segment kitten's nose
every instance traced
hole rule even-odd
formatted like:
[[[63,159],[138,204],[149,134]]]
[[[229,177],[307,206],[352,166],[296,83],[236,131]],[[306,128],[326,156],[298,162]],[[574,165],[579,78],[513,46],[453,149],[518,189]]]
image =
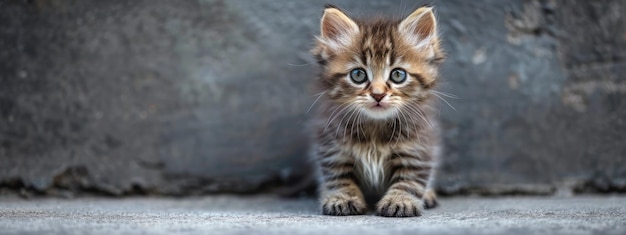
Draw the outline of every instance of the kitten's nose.
[[[379,102],[384,98],[386,94],[384,93],[378,94],[372,93],[371,96],[378,102]]]

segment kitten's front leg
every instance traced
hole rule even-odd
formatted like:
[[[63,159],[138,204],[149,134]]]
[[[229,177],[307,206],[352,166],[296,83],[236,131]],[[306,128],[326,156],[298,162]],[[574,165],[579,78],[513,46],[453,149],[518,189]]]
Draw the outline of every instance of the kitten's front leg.
[[[331,156],[323,156],[320,160],[321,175],[320,180],[320,186],[322,213],[325,215],[335,215],[339,216],[346,215],[361,215],[367,213],[367,207],[363,195],[356,182],[356,177],[354,173],[354,160],[342,156],[336,153]]]
[[[412,154],[399,153],[391,155],[390,170],[391,175],[389,188],[383,197],[377,204],[377,213],[382,216],[391,217],[402,217],[421,216],[424,207],[423,197],[426,191],[426,186],[430,176],[432,168],[430,161],[425,161],[421,158]]]

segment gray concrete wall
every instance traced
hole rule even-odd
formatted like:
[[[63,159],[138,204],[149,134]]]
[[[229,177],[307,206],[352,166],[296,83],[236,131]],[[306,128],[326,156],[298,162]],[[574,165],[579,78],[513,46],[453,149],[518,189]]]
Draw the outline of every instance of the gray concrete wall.
[[[51,194],[81,192],[105,193],[114,195],[144,193],[181,195],[217,192],[253,192],[291,183],[306,174],[306,111],[314,99],[309,87],[316,72],[315,62],[308,53],[325,1],[153,0],[116,1],[76,0],[3,0],[0,7],[0,189]],[[448,0],[434,1],[448,58],[443,69],[444,85],[439,89],[456,95],[459,99],[448,99],[456,111],[441,103],[446,150],[439,175],[438,188],[442,193],[551,193],[558,189],[621,191],[626,190],[626,3],[618,0],[592,1],[547,0],[543,1],[475,1]],[[358,16],[374,14],[407,14],[422,3],[409,1],[354,1],[334,0],[335,4]]]

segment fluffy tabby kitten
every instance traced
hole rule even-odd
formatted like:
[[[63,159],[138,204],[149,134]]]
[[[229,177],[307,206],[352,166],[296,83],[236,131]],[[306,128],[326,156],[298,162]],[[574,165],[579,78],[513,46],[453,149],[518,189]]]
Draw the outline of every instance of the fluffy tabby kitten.
[[[319,109],[314,119],[315,137],[313,152],[319,177],[319,188],[322,213],[328,215],[355,215],[367,213],[368,207],[374,207],[379,215],[397,217],[420,216],[424,207],[435,207],[437,197],[429,188],[432,181],[435,162],[439,146],[437,123],[432,114],[433,88],[437,82],[438,66],[444,57],[439,45],[436,20],[431,7],[420,7],[403,20],[379,19],[354,20],[335,7],[327,5],[321,20],[321,33],[312,52],[321,65],[322,71],[317,84],[320,89]]]

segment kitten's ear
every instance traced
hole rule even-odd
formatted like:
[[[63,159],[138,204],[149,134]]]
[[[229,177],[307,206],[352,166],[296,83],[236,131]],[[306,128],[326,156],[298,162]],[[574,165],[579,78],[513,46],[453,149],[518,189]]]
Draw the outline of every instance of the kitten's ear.
[[[343,47],[349,46],[354,36],[359,33],[359,28],[357,24],[349,17],[337,8],[331,5],[327,5],[323,15],[321,19],[321,36],[320,38],[322,42],[333,49],[339,49]]]
[[[399,29],[404,36],[412,43],[417,47],[428,45],[431,41],[437,39],[437,24],[435,16],[432,7],[426,6],[425,7],[421,7],[415,11],[401,22],[399,26]]]

